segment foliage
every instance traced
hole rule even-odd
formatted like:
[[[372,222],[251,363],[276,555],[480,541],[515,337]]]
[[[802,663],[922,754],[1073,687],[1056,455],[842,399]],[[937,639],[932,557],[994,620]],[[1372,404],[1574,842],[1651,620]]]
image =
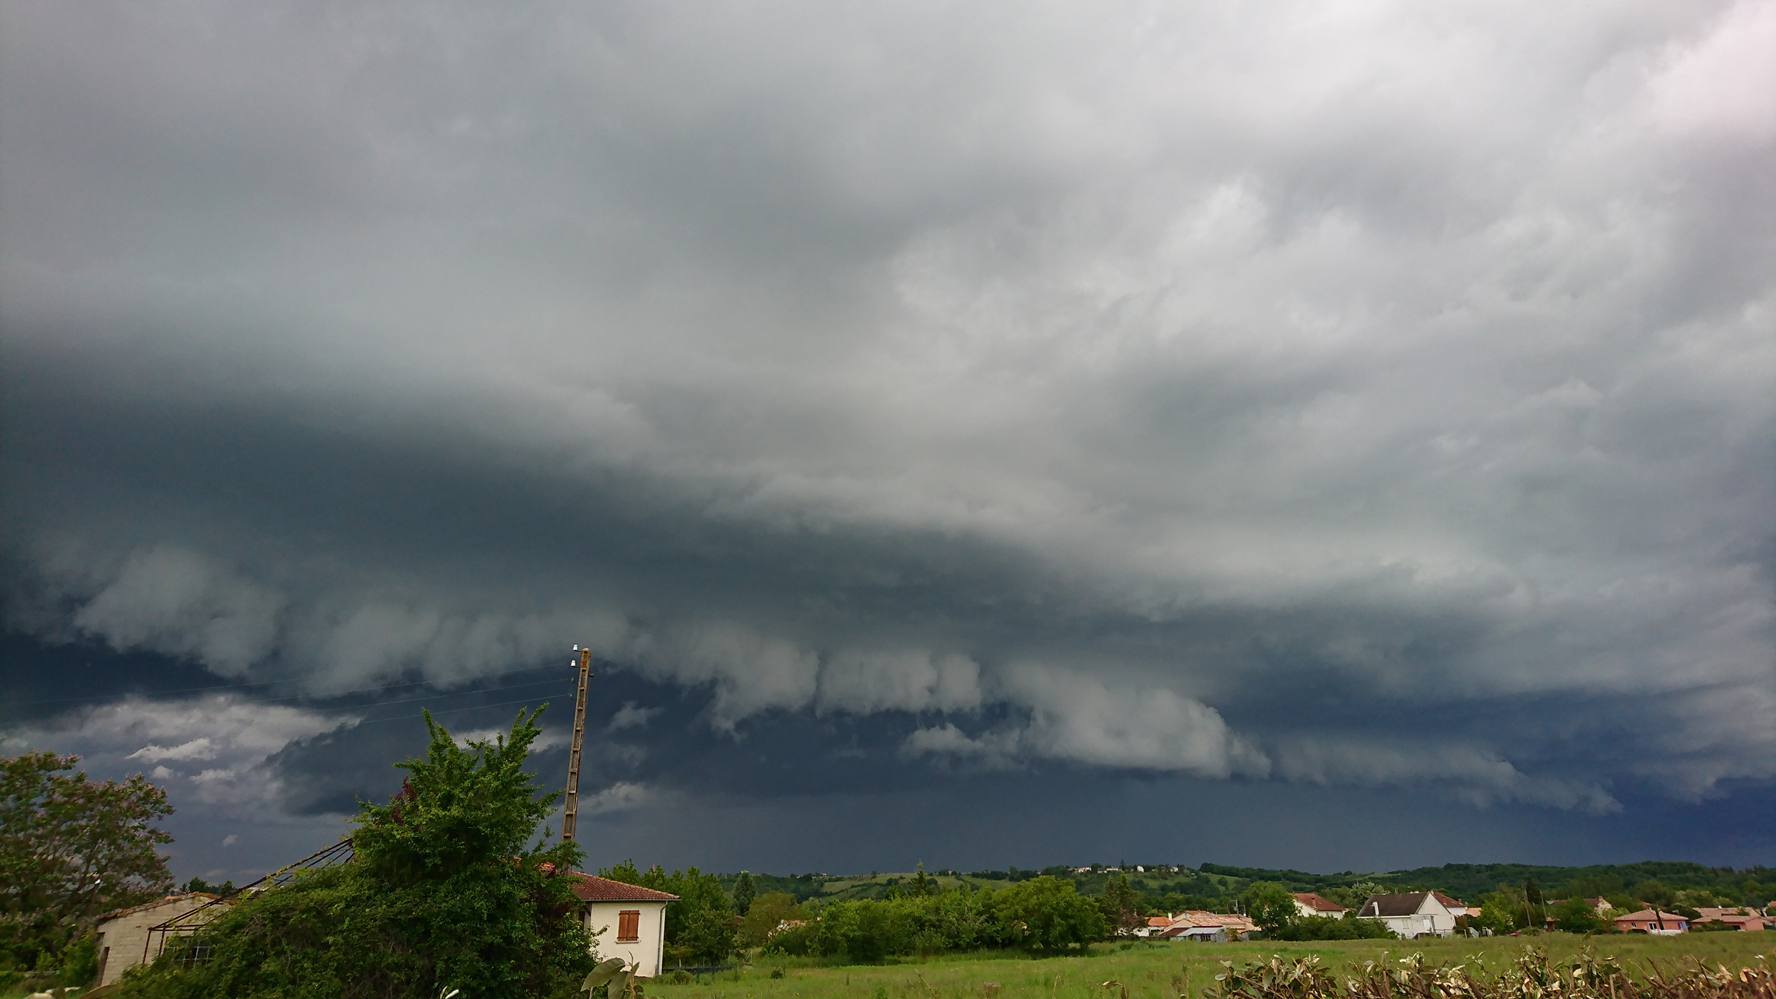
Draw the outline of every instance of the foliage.
[[[193,876],[178,889],[182,892],[203,892],[221,896],[227,896],[234,893],[235,887],[231,879],[218,883],[212,883],[201,877]]]
[[[1117,995],[1100,988],[1107,979],[1124,983],[1135,997],[1203,997],[1226,959],[1245,965],[1280,951],[1290,957],[1318,954],[1326,968],[1340,977],[1359,975],[1367,961],[1400,968],[1398,959],[1421,952],[1429,963],[1466,966],[1474,981],[1494,982],[1527,949],[1524,941],[1504,936],[1474,939],[1372,940],[1277,945],[1265,942],[1201,943],[1129,941],[1093,946],[1089,955],[1034,956],[1014,951],[979,951],[927,960],[891,958],[880,965],[839,964],[836,960],[760,955],[749,965],[681,987],[658,978],[647,983],[648,999],[715,999],[717,995],[758,999],[838,999],[882,993],[898,999],[1039,999]],[[1566,965],[1587,947],[1619,960],[1638,980],[1654,966],[1672,970],[1699,959],[1712,969],[1754,967],[1771,951],[1767,933],[1713,933],[1664,938],[1616,934],[1589,938],[1557,933],[1536,939],[1554,964]],[[1493,993],[1480,995],[1421,993],[1416,999],[1493,999]],[[1562,999],[1551,988],[1540,999]],[[1635,999],[1624,992],[1617,999]]]
[[[1558,930],[1571,933],[1599,933],[1608,931],[1612,928],[1610,923],[1597,913],[1590,903],[1582,898],[1570,898],[1561,902],[1549,911],[1549,916]]]
[[[1044,876],[1016,884],[994,896],[993,905],[999,921],[1010,933],[1013,943],[1037,952],[1056,952],[1084,945],[1105,935],[1108,927],[1097,907],[1087,898],[1077,895],[1072,884],[1049,876]]]
[[[742,871],[736,880],[732,895],[733,899],[733,908],[736,913],[743,916],[748,912],[755,899],[757,892],[755,882],[749,872]]]
[[[764,947],[768,954],[803,955],[868,964],[898,956],[923,955],[999,947],[1016,947],[1050,953],[1081,947],[1104,936],[1108,927],[1096,901],[1078,894],[1070,883],[1050,877],[1039,877],[1002,888],[984,889],[963,888],[924,895],[904,895],[887,899],[861,899],[831,903],[820,908],[805,925],[770,935]]]
[[[462,747],[427,715],[430,742],[425,756],[399,764],[409,774],[402,790],[388,805],[362,804],[356,821],[353,863],[299,875],[288,884],[243,900],[201,932],[210,958],[182,968],[177,949],[125,979],[127,995],[144,997],[273,996],[434,996],[449,986],[470,997],[571,995],[594,962],[568,879],[561,874],[577,862],[580,850],[570,841],[546,848],[528,842],[559,796],[541,792],[522,764],[540,730],[534,722],[539,712],[519,713],[508,736]]]
[[[1358,919],[1353,911],[1340,918],[1326,917],[1297,917],[1286,925],[1266,933],[1266,939],[1273,941],[1306,941],[1372,939],[1393,939],[1395,935],[1383,921],[1372,919]]]
[[[1695,997],[1762,999],[1776,993],[1776,972],[1763,959],[1737,971],[1695,963],[1683,970],[1654,969],[1638,979],[1617,959],[1585,951],[1562,964],[1551,963],[1544,952],[1531,948],[1496,978],[1466,966],[1428,963],[1417,953],[1397,962],[1369,961],[1353,974],[1338,976],[1316,956],[1288,959],[1274,955],[1268,962],[1239,966],[1227,961],[1211,995],[1219,999],[1387,999],[1398,996],[1459,996],[1474,999],[1528,999],[1554,995],[1570,999],[1691,999]]]
[[[1510,933],[1531,926],[1531,914],[1522,890],[1516,886],[1502,885],[1495,890],[1483,896],[1480,901],[1482,911],[1477,923],[1481,928],[1502,934]]]
[[[1105,921],[1112,931],[1131,931],[1142,925],[1139,897],[1130,885],[1126,875],[1119,873],[1107,883],[1103,892],[1099,897],[1099,907]]]
[[[165,862],[155,849],[172,838],[154,824],[171,813],[164,790],[137,774],[122,782],[91,780],[76,768],[78,757],[41,752],[0,759],[0,969],[35,968],[41,954],[56,956],[103,912],[144,901],[170,890],[172,879]]]
[[[1286,888],[1273,882],[1258,882],[1247,889],[1242,900],[1249,916],[1261,929],[1269,933],[1286,928],[1296,919],[1298,912],[1293,896]]]
[[[738,944],[743,947],[762,947],[769,941],[779,925],[786,921],[800,919],[799,904],[791,894],[780,892],[770,892],[758,896],[741,919],[738,931]]]

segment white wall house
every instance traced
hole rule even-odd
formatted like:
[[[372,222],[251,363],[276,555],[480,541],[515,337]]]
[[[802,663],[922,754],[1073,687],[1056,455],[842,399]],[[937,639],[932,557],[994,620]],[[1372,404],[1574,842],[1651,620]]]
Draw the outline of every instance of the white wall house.
[[[1436,893],[1429,891],[1371,896],[1358,910],[1357,918],[1379,920],[1398,936],[1409,939],[1425,936],[1452,936],[1455,930],[1455,917],[1438,899]]]
[[[1292,893],[1298,915],[1304,917],[1343,918],[1348,909],[1313,892]]]
[[[583,903],[582,918],[593,940],[593,947],[600,960],[618,957],[638,965],[637,977],[655,977],[662,971],[666,907],[678,897],[668,893],[574,871],[573,893]]]

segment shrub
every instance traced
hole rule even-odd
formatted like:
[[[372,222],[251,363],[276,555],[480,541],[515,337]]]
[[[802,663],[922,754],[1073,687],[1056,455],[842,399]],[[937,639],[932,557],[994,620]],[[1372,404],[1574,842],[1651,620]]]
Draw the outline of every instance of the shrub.
[[[427,716],[430,744],[425,757],[400,764],[410,775],[400,794],[388,806],[361,805],[350,864],[302,874],[289,883],[245,899],[201,931],[210,950],[207,962],[181,968],[172,953],[126,977],[124,994],[151,999],[222,996],[436,996],[442,986],[455,987],[466,997],[573,995],[594,961],[567,878],[557,875],[578,860],[578,847],[567,842],[546,850],[527,848],[527,841],[559,795],[539,793],[522,763],[538,732],[535,712],[518,716],[508,737],[461,747]]]

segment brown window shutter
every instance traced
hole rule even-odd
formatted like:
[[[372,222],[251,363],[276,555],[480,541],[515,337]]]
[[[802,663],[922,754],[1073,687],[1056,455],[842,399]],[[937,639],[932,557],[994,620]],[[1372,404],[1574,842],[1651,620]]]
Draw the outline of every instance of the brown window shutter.
[[[639,922],[640,912],[636,910],[625,910],[619,912],[618,942],[634,942],[639,940]]]

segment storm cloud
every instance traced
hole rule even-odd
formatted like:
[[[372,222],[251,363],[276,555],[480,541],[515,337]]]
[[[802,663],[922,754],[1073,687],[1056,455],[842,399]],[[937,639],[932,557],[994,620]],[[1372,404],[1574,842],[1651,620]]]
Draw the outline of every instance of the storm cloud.
[[[848,792],[1016,780],[1034,767],[1138,781],[1260,782],[1303,795],[1429,789],[1466,807],[1559,809],[1599,815],[1734,794],[1776,780],[1776,48],[1776,5],[1748,1],[1559,9],[1544,4],[1070,8],[1022,5],[461,7],[11,4],[0,32],[0,296],[6,626],[43,644],[84,643],[193,662],[217,677],[323,699],[402,680],[459,690],[589,643],[607,668],[693,695],[694,718],[639,700],[601,720],[611,743],[638,746],[670,720],[716,747],[769,746],[772,728],[810,725],[870,760]],[[131,760],[211,773],[215,789],[269,766],[295,813],[352,798],[297,771],[318,740],[348,738],[359,704],[284,718],[276,747],[155,721],[151,702],[117,701]],[[585,795],[613,815],[680,806],[710,788],[653,758]],[[202,710],[250,710],[250,691]]]

